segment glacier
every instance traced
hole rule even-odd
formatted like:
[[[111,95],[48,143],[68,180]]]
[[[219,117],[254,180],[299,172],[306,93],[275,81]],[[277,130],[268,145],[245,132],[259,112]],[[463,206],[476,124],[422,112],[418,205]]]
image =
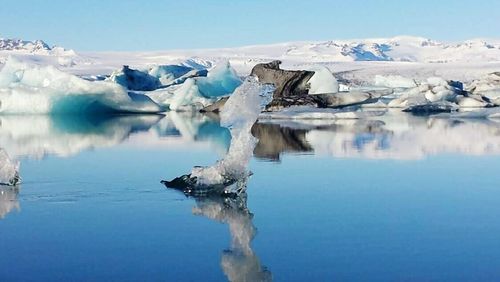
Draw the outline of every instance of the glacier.
[[[31,65],[10,57],[0,72],[0,114],[24,114],[99,113],[115,113],[119,112],[142,113],[155,113],[161,111],[161,107],[146,96],[131,95],[120,85],[113,83],[101,81],[88,81],[73,75],[63,72],[52,66],[39,66]]]

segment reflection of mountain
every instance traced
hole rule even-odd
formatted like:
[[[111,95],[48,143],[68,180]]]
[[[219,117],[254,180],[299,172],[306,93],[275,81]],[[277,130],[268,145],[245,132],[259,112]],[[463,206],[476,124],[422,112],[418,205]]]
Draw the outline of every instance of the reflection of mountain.
[[[19,210],[20,208],[19,201],[18,203],[17,196],[19,192],[18,187],[14,187],[0,186],[0,219],[3,219],[7,214],[13,210]]]
[[[465,120],[435,118],[431,117],[419,117],[403,114],[389,114],[376,119],[338,120],[330,122],[324,121],[322,125],[305,122],[288,122],[277,126],[276,121],[266,123],[266,121],[260,122],[258,127],[254,127],[253,134],[259,138],[259,144],[255,151],[255,156],[263,158],[279,159],[279,154],[287,152],[308,152],[312,150],[317,154],[338,157],[382,158],[399,159],[418,159],[426,156],[447,153],[453,153],[473,155],[500,154],[500,122],[484,119],[469,119]]]

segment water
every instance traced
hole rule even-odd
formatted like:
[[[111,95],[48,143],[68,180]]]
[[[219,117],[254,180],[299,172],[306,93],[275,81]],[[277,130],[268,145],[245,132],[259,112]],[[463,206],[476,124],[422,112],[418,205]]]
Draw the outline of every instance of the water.
[[[269,121],[255,125],[251,131],[259,140],[249,167],[253,174],[248,181],[247,193],[234,198],[193,198],[160,185],[160,179],[172,179],[191,171],[192,167],[211,165],[225,155],[230,143],[230,132],[218,124],[216,117],[170,113],[166,116],[125,116],[105,119],[37,116],[26,117],[0,116],[0,146],[13,159],[20,160],[23,184],[16,188],[0,187],[0,281],[222,281],[226,280],[323,281],[444,281],[497,280],[500,276],[500,222],[498,218],[500,211],[500,122],[488,120],[449,120],[394,114],[368,120],[312,121],[307,122]]]

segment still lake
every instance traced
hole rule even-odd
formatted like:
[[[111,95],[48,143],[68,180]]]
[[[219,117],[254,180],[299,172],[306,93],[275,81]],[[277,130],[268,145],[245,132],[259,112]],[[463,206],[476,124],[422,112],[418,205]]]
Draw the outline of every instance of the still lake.
[[[0,116],[0,146],[12,159],[19,160],[22,184],[16,187],[0,186],[0,281],[350,281],[492,281],[500,279],[500,121],[481,119],[464,120],[413,116],[395,113],[363,120],[314,121],[261,121],[253,126],[252,134],[259,139],[249,168],[253,173],[248,182],[247,191],[238,197],[188,197],[179,191],[167,189],[160,182],[188,173],[195,166],[211,165],[224,155],[231,142],[230,130],[220,126],[215,116],[168,113],[164,115],[122,116],[103,118],[64,116]]]

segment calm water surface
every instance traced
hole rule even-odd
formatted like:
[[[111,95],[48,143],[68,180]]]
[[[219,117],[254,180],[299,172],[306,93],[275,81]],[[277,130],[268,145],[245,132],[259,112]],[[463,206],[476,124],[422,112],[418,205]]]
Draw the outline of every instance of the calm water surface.
[[[170,113],[165,116],[125,116],[110,118],[89,118],[33,116],[0,116],[0,146],[13,159],[20,160],[23,183],[18,188],[0,186],[0,281],[318,281],[499,281],[500,274],[500,121],[484,120],[452,120],[394,114],[368,120],[314,121],[301,122],[279,121],[262,121],[253,126],[252,133],[259,138],[250,167],[252,173],[246,194],[230,198],[216,197],[194,198],[164,187],[159,181],[188,173],[195,165],[210,165],[225,155],[231,139],[229,131],[218,124],[216,117]]]

